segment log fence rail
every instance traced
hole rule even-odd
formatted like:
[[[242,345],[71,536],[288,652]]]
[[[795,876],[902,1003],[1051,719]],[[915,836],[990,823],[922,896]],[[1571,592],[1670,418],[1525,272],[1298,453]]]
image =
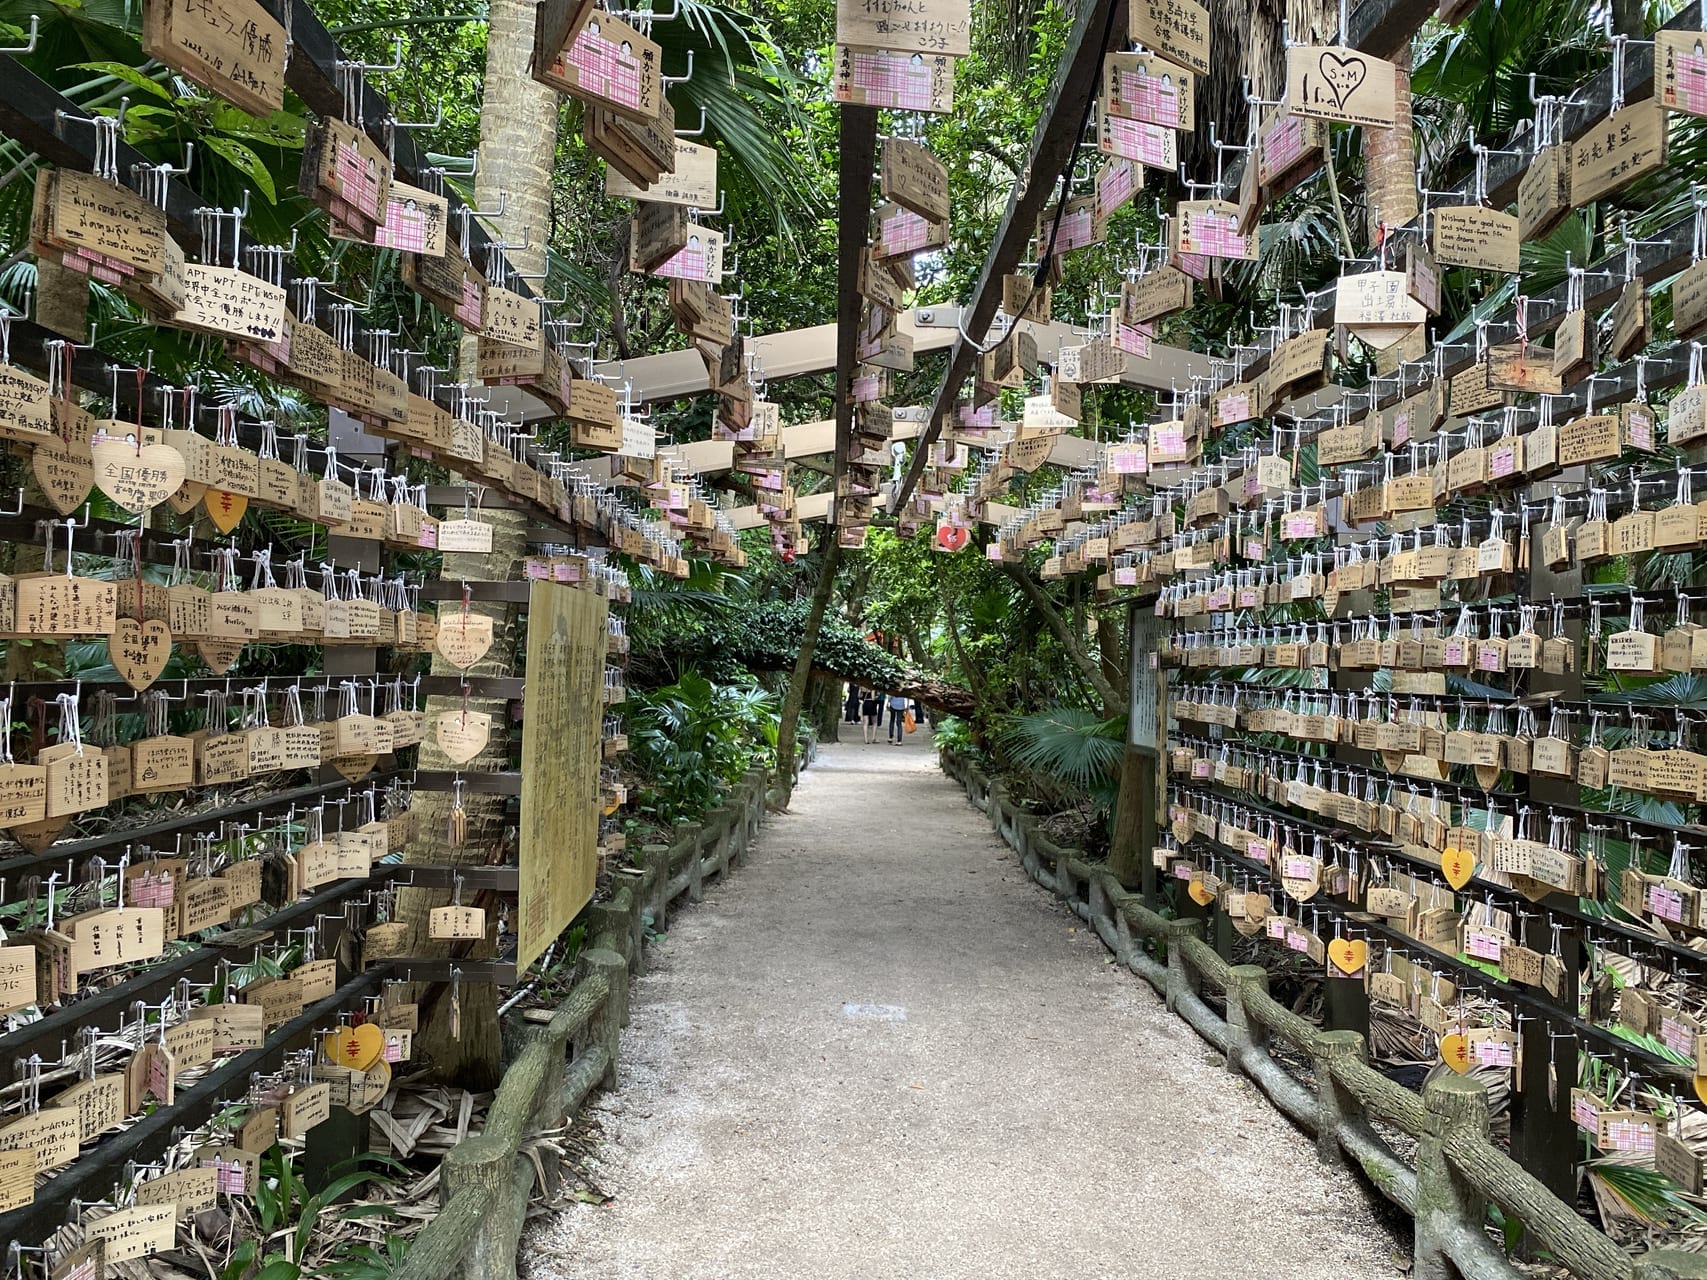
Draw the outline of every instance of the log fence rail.
[[[1361,1169],[1373,1186],[1415,1219],[1414,1280],[1518,1280],[1519,1275],[1484,1227],[1489,1203],[1522,1224],[1535,1245],[1581,1280],[1702,1280],[1707,1277],[1707,1256],[1655,1250],[1637,1259],[1554,1194],[1491,1140],[1486,1090],[1472,1079],[1456,1075],[1430,1080],[1419,1094],[1380,1074],[1369,1064],[1364,1037],[1357,1032],[1324,1030],[1277,1002],[1268,992],[1268,973],[1259,965],[1231,965],[1204,940],[1201,919],[1164,919],[1106,868],[1047,838],[1036,819],[1008,800],[1003,787],[958,753],[943,751],[942,765],[1015,852],[1027,873],[1094,929],[1121,964],[1149,983],[1173,1011],[1226,1058],[1227,1069],[1253,1082],[1279,1111],[1316,1139],[1318,1155],[1325,1164]],[[1312,1064],[1313,1085],[1295,1076],[1268,1048],[1273,1038],[1283,1041]],[[1374,1127],[1373,1121],[1416,1139],[1414,1159],[1408,1163]],[[1205,986],[1225,997],[1225,1017],[1202,998]]]

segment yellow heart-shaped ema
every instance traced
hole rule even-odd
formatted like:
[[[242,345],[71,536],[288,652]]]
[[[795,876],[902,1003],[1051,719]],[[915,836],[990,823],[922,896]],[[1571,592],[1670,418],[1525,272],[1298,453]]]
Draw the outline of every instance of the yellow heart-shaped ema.
[[[1337,938],[1330,941],[1327,948],[1328,957],[1334,968],[1347,975],[1354,974],[1365,968],[1368,957],[1368,946],[1366,941],[1359,939]]]
[[[376,1024],[365,1023],[357,1026],[341,1028],[326,1035],[322,1042],[325,1055],[335,1065],[365,1071],[382,1057],[384,1048],[384,1034]]]
[[[1443,851],[1441,867],[1444,877],[1453,889],[1459,889],[1469,882],[1475,870],[1476,861],[1474,853],[1457,846],[1449,846]]]
[[[1468,1040],[1461,1033],[1454,1033],[1442,1037],[1440,1041],[1440,1056],[1442,1061],[1457,1073],[1462,1074],[1468,1072],[1473,1064]]]

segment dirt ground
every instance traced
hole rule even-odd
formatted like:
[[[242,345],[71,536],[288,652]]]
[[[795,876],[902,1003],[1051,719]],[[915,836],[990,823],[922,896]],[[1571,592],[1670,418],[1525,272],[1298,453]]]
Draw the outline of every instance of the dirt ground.
[[[528,1280],[729,1280],[742,1276],[811,1280],[1165,1277],[1169,1280],[1358,1280],[1399,1275],[1393,1242],[1357,1186],[1320,1173],[1313,1148],[1136,979],[1115,970],[1099,941],[1034,885],[937,763],[923,731],[902,747],[854,742],[825,748],[796,791],[791,813],[770,819],[747,866],[673,919],[635,993],[618,1090],[594,1102],[607,1138],[592,1173],[613,1202],[579,1207],[534,1226],[523,1250]]]

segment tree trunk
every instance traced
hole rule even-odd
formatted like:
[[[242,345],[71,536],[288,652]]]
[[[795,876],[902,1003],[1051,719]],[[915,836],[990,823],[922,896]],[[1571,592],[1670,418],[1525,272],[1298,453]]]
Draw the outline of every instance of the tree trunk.
[[[528,0],[490,0],[474,206],[505,211],[493,220],[513,269],[530,274],[543,273],[551,230],[551,173],[556,146],[559,99],[555,92],[530,77],[536,6]],[[439,983],[424,1002],[419,1045],[439,1076],[473,1090],[493,1089],[501,1074],[501,1042],[493,984],[463,982],[459,990],[461,1038],[450,1036],[450,987]],[[448,825],[453,797],[442,792],[417,795],[422,835],[407,855],[410,862],[476,866],[501,859],[507,839],[504,796],[465,795],[467,835],[461,848],[450,848]],[[442,576],[445,581],[519,579],[525,554],[525,521],[520,512],[498,509],[487,515],[495,527],[492,553],[446,553]],[[505,605],[472,603],[470,609],[494,618],[494,645],[470,674],[508,676],[516,672],[516,613]],[[398,897],[398,918],[411,926],[410,955],[445,955],[448,945],[426,940],[427,911],[450,900],[444,891],[403,890]],[[468,699],[467,707],[493,716],[492,742],[463,772],[503,770],[508,761],[506,704],[500,700]],[[461,708],[462,698],[440,696],[427,699],[428,734],[420,749],[419,767],[425,770],[455,768],[437,747],[431,727],[436,715]],[[474,336],[465,334],[461,356],[465,374],[474,370]],[[456,675],[457,669],[435,653],[432,673]],[[490,955],[485,941],[468,948],[469,955]]]
[[[1113,688],[1122,689],[1128,684],[1129,676],[1122,636],[1122,628],[1115,613],[1105,610],[1097,615],[1097,634],[1098,654],[1104,677]]]
[[[555,157],[560,100],[556,92],[530,76],[537,4],[530,0],[489,0],[485,73],[480,113],[482,124],[475,181],[475,208],[504,210],[502,215],[488,220],[497,228],[500,240],[518,247],[505,251],[513,269],[533,276],[544,273],[551,230],[551,175]],[[470,375],[474,367],[474,335],[464,334],[461,365]]]
[[[1366,229],[1367,244],[1373,249],[1381,224],[1392,230],[1414,219],[1419,213],[1410,94],[1411,51],[1408,43],[1394,55],[1398,100],[1395,128],[1389,129],[1368,129],[1363,132],[1367,179],[1368,225]]]
[[[777,809],[786,810],[792,791],[794,773],[793,762],[797,744],[797,723],[813,678],[813,657],[820,628],[833,590],[840,557],[840,548],[836,530],[828,529],[823,557],[804,626],[801,646],[782,706],[777,748],[777,784],[782,793]]]
[[[1047,593],[1022,566],[1004,563],[1001,568],[1021,589],[1060,644],[1077,671],[1081,674],[1103,704],[1105,715],[1116,715],[1126,702],[1116,686],[1106,679],[1097,661],[1087,654],[1084,647]]]

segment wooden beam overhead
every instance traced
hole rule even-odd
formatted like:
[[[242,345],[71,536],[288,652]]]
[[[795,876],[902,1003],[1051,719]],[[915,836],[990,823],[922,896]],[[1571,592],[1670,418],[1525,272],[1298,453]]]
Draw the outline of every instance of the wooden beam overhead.
[[[978,356],[978,348],[965,334],[982,339],[995,317],[1001,298],[1003,277],[1015,269],[1023,259],[1042,212],[1056,190],[1061,174],[1071,165],[1086,122],[1089,105],[1099,90],[1103,57],[1114,29],[1118,0],[1088,0],[1081,7],[1032,140],[1022,182],[1015,183],[982,272],[931,407],[925,429],[892,508],[899,514],[922,474],[930,448]]]

